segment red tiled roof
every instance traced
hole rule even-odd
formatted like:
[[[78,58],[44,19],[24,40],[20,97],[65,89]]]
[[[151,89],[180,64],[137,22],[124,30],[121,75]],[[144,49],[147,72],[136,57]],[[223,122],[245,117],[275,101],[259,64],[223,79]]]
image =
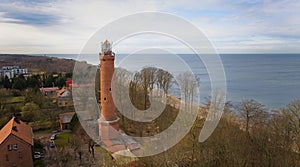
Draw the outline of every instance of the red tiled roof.
[[[80,87],[78,88],[83,87],[91,87],[96,85],[94,84],[78,84],[72,83],[72,85],[70,86],[77,88],[75,87]]]
[[[16,122],[15,117],[13,117],[0,131],[0,144],[11,134],[30,144],[31,145],[33,145],[33,133],[31,127],[26,124],[20,120],[21,121]]]
[[[40,88],[41,91],[55,91],[60,89],[57,87],[46,87],[44,88]]]

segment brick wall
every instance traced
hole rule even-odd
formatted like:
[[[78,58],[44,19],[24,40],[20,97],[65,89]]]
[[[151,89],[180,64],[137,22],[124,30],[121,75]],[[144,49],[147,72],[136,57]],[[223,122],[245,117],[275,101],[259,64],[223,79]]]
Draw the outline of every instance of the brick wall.
[[[6,138],[6,139],[0,146],[0,167],[12,167],[14,166],[19,167],[33,167],[32,148],[32,146],[24,141],[15,136],[11,134]],[[17,148],[15,150],[14,148],[14,144],[17,144]],[[8,147],[10,145],[11,150],[10,151]]]

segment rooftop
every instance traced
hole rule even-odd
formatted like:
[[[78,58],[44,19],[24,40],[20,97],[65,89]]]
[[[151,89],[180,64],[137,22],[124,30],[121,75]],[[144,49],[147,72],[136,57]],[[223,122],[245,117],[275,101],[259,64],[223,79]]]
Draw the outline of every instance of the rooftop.
[[[62,89],[58,91],[57,96],[58,97],[66,97],[70,96],[70,92],[66,89],[68,88],[63,87]]]
[[[31,145],[33,145],[33,135],[32,128],[25,123],[20,120],[16,119],[18,118],[13,117],[0,131],[0,143],[1,145],[10,134],[11,134],[17,137]]]
[[[72,119],[75,114],[75,112],[69,112],[65,113],[59,114],[60,122],[63,123],[70,123]]]
[[[60,89],[57,87],[44,87],[39,89],[42,91],[55,91]]]
[[[111,43],[107,40],[106,40],[102,43],[105,44],[109,44]]]

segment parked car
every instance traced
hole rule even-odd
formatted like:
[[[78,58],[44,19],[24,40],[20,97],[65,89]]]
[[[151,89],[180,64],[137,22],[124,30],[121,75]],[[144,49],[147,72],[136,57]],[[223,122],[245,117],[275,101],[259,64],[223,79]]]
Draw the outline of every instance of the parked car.
[[[54,148],[55,146],[54,142],[51,142],[49,146],[51,147],[49,148]]]
[[[51,134],[50,140],[55,140],[57,137],[56,133],[55,135],[54,133],[52,136]]]
[[[34,152],[34,159],[35,159],[43,158],[43,156],[44,158],[43,153],[39,152]]]

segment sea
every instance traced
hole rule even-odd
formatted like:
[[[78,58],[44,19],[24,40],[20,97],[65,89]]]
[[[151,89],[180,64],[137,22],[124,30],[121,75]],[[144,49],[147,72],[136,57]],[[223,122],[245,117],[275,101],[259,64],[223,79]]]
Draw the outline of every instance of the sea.
[[[300,54],[219,54],[223,66],[226,78],[226,86],[227,90],[226,95],[226,100],[236,104],[245,99],[253,99],[265,105],[269,109],[278,109],[283,107],[295,100],[300,99]],[[153,55],[135,55],[135,57],[131,57],[133,61],[125,54],[116,54],[115,66],[125,67],[134,71],[146,66],[155,66],[161,62],[167,64],[176,73],[184,73],[186,69],[176,63],[169,57],[162,55],[157,56]],[[192,54],[178,54],[179,58],[181,58],[192,71],[199,80],[201,99],[202,103],[204,103],[204,99],[211,96],[211,85],[209,76],[203,62],[199,59],[198,55]],[[84,57],[74,54],[47,54],[47,56],[71,59],[77,59],[84,60]],[[98,59],[98,54],[94,56]]]

